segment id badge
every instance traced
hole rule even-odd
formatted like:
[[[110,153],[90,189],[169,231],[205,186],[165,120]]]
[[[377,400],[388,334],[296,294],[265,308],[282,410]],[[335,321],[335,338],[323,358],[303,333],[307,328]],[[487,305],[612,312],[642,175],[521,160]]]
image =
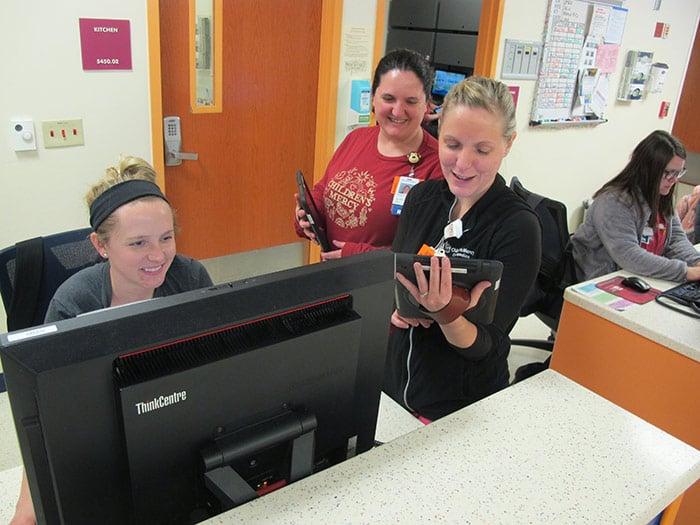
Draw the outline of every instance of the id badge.
[[[392,197],[391,212],[394,215],[400,215],[406,197],[411,188],[420,182],[420,180],[414,177],[404,176],[395,177],[392,187],[393,199]]]
[[[444,229],[444,233],[443,234],[445,239],[451,238],[455,238],[460,239],[464,232],[463,225],[461,219],[456,219],[448,224]]]

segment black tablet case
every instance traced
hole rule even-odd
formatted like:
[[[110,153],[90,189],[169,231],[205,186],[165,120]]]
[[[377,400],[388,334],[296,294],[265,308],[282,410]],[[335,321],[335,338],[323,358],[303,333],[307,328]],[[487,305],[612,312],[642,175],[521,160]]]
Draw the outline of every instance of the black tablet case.
[[[471,309],[466,312],[467,319],[475,323],[487,324],[492,322],[495,310],[503,267],[501,261],[478,259],[450,258],[453,272],[452,277],[453,284],[469,290],[477,283],[483,281],[491,281],[491,286],[485,290],[476,307]],[[395,297],[398,314],[406,318],[430,318],[426,311],[419,309],[419,305],[410,292],[396,279],[395,284]],[[416,283],[413,263],[417,261],[429,268],[430,262],[430,257],[404,253],[395,253],[395,271],[406,276],[411,282]],[[426,269],[426,277],[430,269]]]

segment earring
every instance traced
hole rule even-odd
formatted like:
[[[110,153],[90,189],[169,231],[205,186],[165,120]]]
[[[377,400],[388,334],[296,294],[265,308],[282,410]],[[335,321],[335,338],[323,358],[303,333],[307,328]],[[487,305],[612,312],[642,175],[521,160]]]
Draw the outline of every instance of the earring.
[[[107,258],[108,256],[107,252],[103,252],[103,254],[102,254],[104,258]]]

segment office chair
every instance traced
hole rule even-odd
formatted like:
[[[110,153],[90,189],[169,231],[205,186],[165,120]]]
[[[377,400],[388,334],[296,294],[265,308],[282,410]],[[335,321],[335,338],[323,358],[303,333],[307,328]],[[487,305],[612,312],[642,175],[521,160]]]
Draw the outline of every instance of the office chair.
[[[76,272],[101,260],[89,239],[91,228],[84,228],[31,239],[17,243],[0,251],[0,291],[7,316],[8,332],[42,324],[50,301],[59,285]]]
[[[8,332],[42,324],[50,301],[58,287],[69,277],[78,271],[94,264],[101,260],[89,239],[90,227],[22,241],[0,251],[0,291],[7,316],[7,324]],[[0,393],[6,390],[4,375],[0,372]]]
[[[551,335],[547,340],[529,339],[512,339],[511,344],[535,348],[552,352],[554,345],[554,341],[563,304],[563,292],[566,287],[576,282],[575,270],[572,258],[566,206],[562,203],[534,193],[526,189],[517,177],[512,177],[509,188],[526,201],[539,217],[542,229],[542,244],[541,263],[537,278],[520,312],[520,318],[533,314],[550,329]],[[514,383],[547,368],[549,364],[549,357],[543,362],[530,363],[519,367],[515,374]]]

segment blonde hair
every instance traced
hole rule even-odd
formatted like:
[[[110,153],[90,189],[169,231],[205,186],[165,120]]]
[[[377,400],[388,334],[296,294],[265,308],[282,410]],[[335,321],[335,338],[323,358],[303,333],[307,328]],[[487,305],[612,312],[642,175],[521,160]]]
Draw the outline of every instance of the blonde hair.
[[[85,197],[85,201],[89,209],[95,199],[105,191],[115,185],[131,180],[146,180],[155,183],[157,175],[153,167],[145,160],[141,158],[133,156],[122,156],[119,161],[116,167],[110,167],[106,169],[104,177],[90,188]]]
[[[105,175],[96,184],[92,185],[85,196],[85,201],[89,210],[95,199],[112,187],[124,182],[135,180],[145,180],[156,184],[157,175],[151,164],[142,158],[134,156],[121,156],[116,166],[108,167],[105,171]],[[95,231],[99,241],[105,243],[108,241],[109,237],[115,226],[116,220],[112,214],[99,225]],[[171,206],[174,227],[176,232],[178,231],[177,219],[175,211]],[[153,196],[145,196],[135,200],[159,199],[159,197]]]
[[[509,142],[516,131],[515,107],[512,95],[506,85],[499,81],[481,76],[470,76],[452,87],[444,99],[442,112],[443,116],[456,106],[466,106],[472,108],[481,108],[495,115],[502,115],[504,122],[503,137]],[[440,126],[443,118],[440,118]]]

